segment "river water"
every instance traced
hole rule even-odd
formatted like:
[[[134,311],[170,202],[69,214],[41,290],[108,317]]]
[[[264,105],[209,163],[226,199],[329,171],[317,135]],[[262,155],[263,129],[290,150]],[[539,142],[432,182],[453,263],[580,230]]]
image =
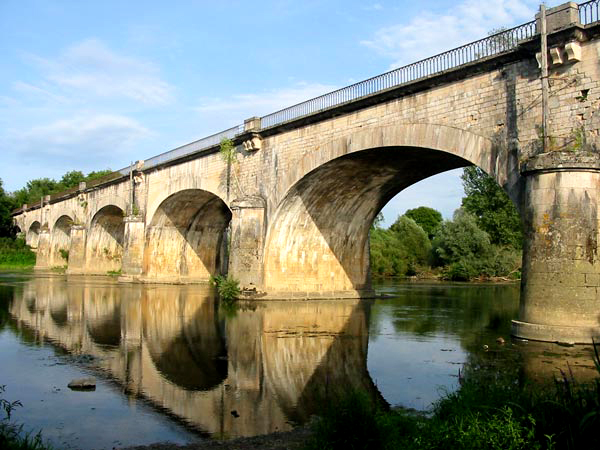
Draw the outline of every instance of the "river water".
[[[490,366],[512,373],[516,379],[543,382],[565,372],[586,380],[595,375],[590,346],[569,347],[510,339],[510,320],[518,315],[518,284],[460,284],[387,281],[375,285],[380,298],[372,300],[242,302],[234,306],[220,305],[209,286],[117,284],[112,278],[0,273],[0,384],[7,387],[0,397],[23,402],[12,417],[32,431],[43,430],[43,437],[57,448],[107,448],[164,441],[184,443],[210,438],[224,439],[288,430],[310,418],[328,401],[350,389],[358,389],[388,405],[426,411],[442,396],[459,388],[459,374],[466,367]],[[73,391],[66,386],[72,379],[94,376],[97,383],[94,391]]]

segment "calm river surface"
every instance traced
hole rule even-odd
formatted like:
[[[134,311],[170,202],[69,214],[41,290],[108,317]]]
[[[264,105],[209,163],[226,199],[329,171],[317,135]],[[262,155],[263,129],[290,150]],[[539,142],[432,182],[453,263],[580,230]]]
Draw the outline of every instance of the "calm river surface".
[[[242,303],[236,308],[220,306],[208,286],[146,285],[119,284],[110,278],[0,273],[0,385],[7,386],[2,398],[23,402],[13,415],[29,429],[38,430],[57,448],[107,448],[164,441],[183,443],[212,437],[223,438],[254,435],[289,429],[318,412],[320,403],[340,391],[356,387],[395,406],[426,410],[446,392],[457,389],[462,366],[495,365],[501,370],[512,370],[519,379],[545,380],[567,369],[583,379],[595,375],[589,346],[569,347],[510,339],[510,320],[518,315],[518,284],[455,284],[400,282],[379,282],[375,289],[386,296],[373,301],[281,301]],[[98,381],[95,391],[73,391],[66,386],[72,379],[93,376]]]

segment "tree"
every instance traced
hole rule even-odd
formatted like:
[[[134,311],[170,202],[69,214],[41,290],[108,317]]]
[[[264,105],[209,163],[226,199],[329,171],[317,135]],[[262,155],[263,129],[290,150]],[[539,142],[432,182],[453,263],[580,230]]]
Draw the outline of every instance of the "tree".
[[[426,264],[431,244],[424,230],[411,219],[401,215],[389,229],[383,229],[378,226],[372,227],[370,234],[371,268],[373,274],[377,276],[397,276],[414,275],[417,271],[418,267]]]
[[[477,225],[476,217],[460,207],[455,213],[452,221],[444,221],[434,239],[432,245],[433,264],[439,266],[445,266],[446,277],[455,280],[468,280],[480,275],[491,276],[505,276],[519,267],[520,259],[520,252],[510,247],[501,247],[491,243],[489,235]]]
[[[404,215],[399,217],[390,227],[390,231],[396,234],[397,238],[407,255],[408,263],[409,268],[414,269],[419,265],[426,264],[431,246],[427,233],[412,219]]]
[[[433,238],[440,225],[442,222],[442,214],[438,211],[429,207],[421,206],[421,207],[410,209],[405,212],[405,216],[414,220],[427,234],[430,240]]]
[[[85,180],[84,174],[80,171],[69,171],[63,175],[59,183],[60,186],[65,189],[76,187],[80,184],[79,183]]]
[[[90,172],[85,178],[85,181],[90,181],[98,179],[113,173],[114,172],[110,169],[104,169],[106,170],[94,171]]]
[[[2,186],[2,181],[0,178],[0,237],[14,237],[15,231],[13,224],[11,213],[16,207],[15,203],[13,199],[7,195]]]
[[[510,246],[518,249],[522,249],[522,231],[520,217],[515,207],[507,195],[493,178],[477,167],[473,166],[464,169],[461,177],[463,184],[465,196],[462,200],[462,208],[475,216],[477,225],[488,234],[492,243],[500,245]]]
[[[20,206],[23,204],[31,204],[40,201],[43,196],[48,195],[56,191],[59,185],[56,181],[48,178],[41,178],[28,181],[26,187],[20,189],[12,193],[16,203]]]

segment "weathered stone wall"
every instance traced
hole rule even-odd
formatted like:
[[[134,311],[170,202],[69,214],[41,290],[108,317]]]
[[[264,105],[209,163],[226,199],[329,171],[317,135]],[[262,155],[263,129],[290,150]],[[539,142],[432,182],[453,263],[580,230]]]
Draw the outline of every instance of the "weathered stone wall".
[[[398,192],[421,179],[456,167],[477,164],[497,180],[520,210],[526,231],[523,320],[557,320],[566,303],[544,318],[543,311],[571,294],[564,281],[569,274],[579,274],[567,284],[580,286],[578,313],[587,328],[599,325],[594,313],[599,310],[595,282],[599,272],[595,259],[588,259],[584,268],[575,249],[582,246],[595,255],[598,229],[596,181],[600,123],[600,47],[596,27],[566,27],[549,36],[551,51],[548,139],[545,149],[541,137],[542,116],[540,71],[535,56],[540,44],[530,41],[509,55],[494,58],[382,94],[381,100],[359,103],[355,110],[348,107],[262,130],[254,119],[247,124],[253,134],[238,138],[237,161],[227,164],[216,150],[146,170],[142,163],[136,167],[134,201],[130,202],[132,183],[127,179],[28,212],[16,218],[20,228],[28,234],[33,224],[40,222],[38,267],[56,265],[57,245],[65,245],[56,225],[59,217],[69,217],[74,224],[85,223],[87,236],[78,236],[73,250],[81,252],[81,241],[85,238],[86,264],[90,254],[92,218],[104,207],[117,207],[129,216],[118,240],[125,249],[122,266],[127,279],[175,281],[200,281],[224,270],[229,257],[229,272],[246,284],[254,284],[270,297],[353,297],[369,295],[368,230],[376,213]],[[526,299],[545,290],[554,292],[554,299],[536,310]],[[543,245],[550,245],[552,257],[542,251]],[[225,245],[227,233],[232,237],[229,252]],[[560,234],[567,247],[552,240]],[[564,219],[578,214],[582,217],[575,222]],[[253,146],[240,145],[251,137]],[[109,268],[106,261],[93,267]],[[81,271],[92,271],[88,263]],[[539,157],[542,152],[556,157]]]

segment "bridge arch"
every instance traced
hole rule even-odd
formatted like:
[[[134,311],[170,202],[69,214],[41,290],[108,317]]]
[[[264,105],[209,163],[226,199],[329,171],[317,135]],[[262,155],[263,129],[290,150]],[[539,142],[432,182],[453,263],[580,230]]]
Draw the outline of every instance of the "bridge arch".
[[[71,242],[71,228],[73,224],[73,216],[64,214],[58,217],[54,223],[51,230],[49,260],[51,267],[56,266],[66,266],[68,263],[68,254]]]
[[[102,198],[95,202],[91,203],[94,209],[91,209],[89,217],[93,220],[97,215],[100,211],[107,207],[112,206],[118,208],[122,211],[127,212],[127,201],[123,198],[119,196],[113,195],[108,198]]]
[[[369,244],[369,229],[376,215],[390,199],[407,187],[430,176],[449,170],[475,164],[495,178],[518,205],[518,189],[514,189],[520,179],[511,176],[511,166],[517,163],[515,158],[495,147],[491,140],[467,131],[452,127],[427,124],[411,124],[375,128],[354,133],[321,146],[318,151],[319,158],[310,152],[293,170],[295,181],[280,200],[270,221],[265,242],[264,263],[264,290],[275,296],[283,292],[305,291],[319,295],[352,297],[370,295]]]
[[[25,240],[27,245],[34,249],[37,249],[39,242],[39,234],[41,230],[41,226],[40,222],[36,220],[36,221],[32,222],[28,229],[26,229],[26,235]]]
[[[225,246],[227,229],[231,218],[231,212],[223,200],[211,192],[199,189],[186,189],[167,196],[156,208],[146,228],[146,239],[143,262],[143,278],[154,279],[161,279],[165,281],[206,281],[212,275],[225,272],[226,262]]]
[[[120,271],[123,252],[124,233],[125,225],[123,220],[124,216],[124,210],[113,204],[108,204],[97,210],[92,218],[87,235],[86,254],[86,262],[90,272],[95,272],[104,274],[109,271]]]

